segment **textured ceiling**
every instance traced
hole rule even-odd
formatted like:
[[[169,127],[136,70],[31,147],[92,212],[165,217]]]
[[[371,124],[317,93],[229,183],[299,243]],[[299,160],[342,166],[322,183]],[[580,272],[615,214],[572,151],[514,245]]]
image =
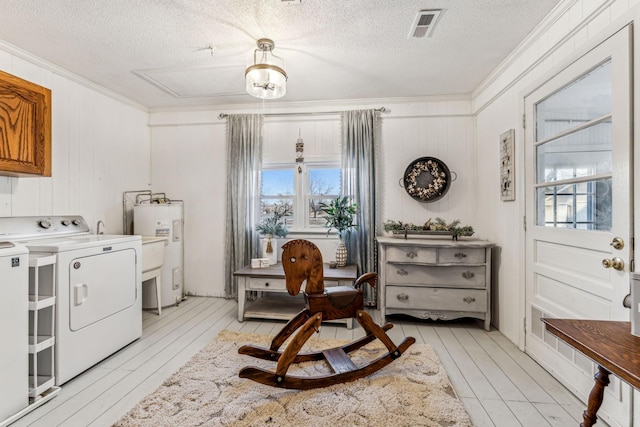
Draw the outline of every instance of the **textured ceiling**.
[[[509,54],[560,0],[304,0],[300,1],[265,0],[21,0],[0,2],[0,39],[148,107],[157,108],[197,105],[245,104],[259,102],[244,92],[244,69],[251,60],[256,39],[266,37],[275,40],[274,53],[284,59],[289,77],[287,95],[276,102],[307,101],[468,94]],[[443,9],[431,37],[408,39],[410,30],[418,12],[425,9]]]

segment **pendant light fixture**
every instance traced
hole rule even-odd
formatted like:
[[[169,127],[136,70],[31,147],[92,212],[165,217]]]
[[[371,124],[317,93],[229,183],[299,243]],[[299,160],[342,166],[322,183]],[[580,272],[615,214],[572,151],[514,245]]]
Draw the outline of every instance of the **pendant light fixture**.
[[[253,64],[245,69],[246,91],[252,96],[263,99],[275,99],[280,98],[286,94],[286,89],[287,75],[284,69],[284,60],[273,54],[274,43],[271,39],[262,38],[257,41],[257,45],[258,49],[254,50]]]

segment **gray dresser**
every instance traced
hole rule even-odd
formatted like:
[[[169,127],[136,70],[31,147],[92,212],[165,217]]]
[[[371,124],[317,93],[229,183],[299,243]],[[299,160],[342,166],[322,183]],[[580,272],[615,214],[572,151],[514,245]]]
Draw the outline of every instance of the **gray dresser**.
[[[392,314],[404,314],[423,319],[448,320],[463,317],[470,317],[484,320],[484,328],[489,331],[491,318],[491,249],[495,244],[483,240],[467,239],[456,241],[448,239],[431,239],[378,237],[379,250],[379,278],[378,282],[382,322],[386,321],[386,316]]]

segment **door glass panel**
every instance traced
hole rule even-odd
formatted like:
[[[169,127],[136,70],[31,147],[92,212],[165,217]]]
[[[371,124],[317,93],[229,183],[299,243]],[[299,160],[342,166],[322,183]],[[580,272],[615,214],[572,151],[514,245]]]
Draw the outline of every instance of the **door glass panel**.
[[[611,184],[612,164],[612,152],[611,59],[597,66],[535,105],[536,130],[536,175],[535,182],[539,185],[536,192],[536,224],[540,226],[589,230],[610,231],[612,210]]]
[[[536,109],[536,141],[544,140],[567,130],[611,113],[611,61],[609,60],[588,72],[537,104]]]
[[[611,178],[571,184],[549,186],[538,188],[537,200],[544,203],[538,203],[537,225],[561,228],[570,228],[586,230],[611,231],[611,215],[612,205]]]
[[[611,120],[609,119],[604,122],[595,125],[536,146],[536,154],[538,170],[537,179],[538,183],[590,176],[596,174],[611,173],[612,169],[611,142]]]

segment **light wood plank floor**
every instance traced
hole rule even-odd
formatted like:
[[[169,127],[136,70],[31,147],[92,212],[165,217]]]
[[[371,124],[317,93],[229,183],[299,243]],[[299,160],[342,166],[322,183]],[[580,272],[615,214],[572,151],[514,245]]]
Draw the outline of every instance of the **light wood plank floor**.
[[[237,322],[237,302],[223,299],[190,297],[178,306],[165,309],[160,317],[149,311],[143,314],[144,330],[141,338],[64,385],[59,395],[14,423],[12,427],[35,426],[110,426],[145,396],[153,391],[223,329],[240,330],[272,335],[282,327],[283,322],[258,320]],[[536,426],[578,426],[585,406],[537,364],[497,331],[487,332],[474,320],[444,323],[414,320],[396,317],[392,319],[395,326],[388,334],[398,343],[404,336],[414,336],[417,341],[431,344],[439,356],[448,373],[454,388],[470,414],[475,426]],[[360,327],[350,330],[343,325],[323,324],[320,336],[344,339],[352,339],[362,333]],[[373,315],[379,320],[379,312],[372,311]],[[597,425],[606,425],[602,420]]]

